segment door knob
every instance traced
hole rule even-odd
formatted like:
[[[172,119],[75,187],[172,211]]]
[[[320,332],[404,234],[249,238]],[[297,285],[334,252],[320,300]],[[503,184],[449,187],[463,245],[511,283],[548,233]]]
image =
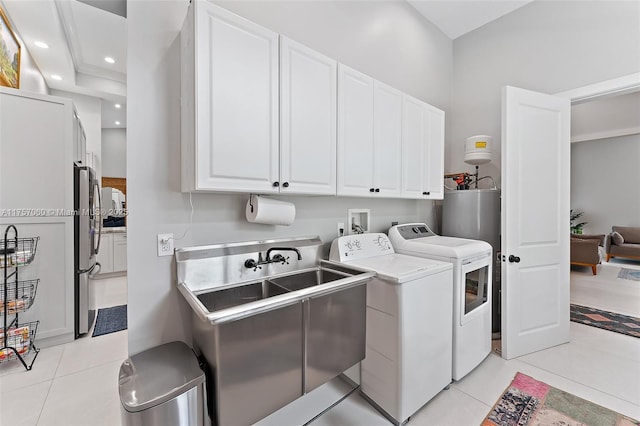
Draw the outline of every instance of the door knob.
[[[283,187],[287,188],[288,186],[289,188],[289,183],[288,182],[284,182],[283,185]]]
[[[274,187],[279,187],[279,185],[280,185],[278,181],[275,181],[273,184]]]
[[[514,256],[515,255],[510,255],[508,259],[510,263],[519,263],[520,261],[520,257]]]
[[[370,188],[369,191],[371,192],[375,192],[375,189],[374,188]]]
[[[376,193],[379,193],[380,191],[379,187],[378,189],[377,187],[375,190]]]

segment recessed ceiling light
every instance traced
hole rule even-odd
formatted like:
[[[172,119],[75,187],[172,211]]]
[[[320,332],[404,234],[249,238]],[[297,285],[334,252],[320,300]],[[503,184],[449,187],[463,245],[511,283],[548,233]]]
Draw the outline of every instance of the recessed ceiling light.
[[[117,125],[120,125],[121,124],[120,121],[115,121],[116,126]]]
[[[36,46],[45,49],[49,48],[48,44],[45,43],[41,41],[35,41],[34,44]]]
[[[115,104],[115,106],[114,104],[115,108],[119,109],[120,107],[121,109],[121,105],[119,104]]]
[[[52,79],[57,80],[62,80],[62,77],[61,76],[56,74],[52,74],[51,77]]]
[[[104,58],[105,62],[106,62],[110,64],[114,64],[115,62],[115,60],[111,57],[106,57]]]

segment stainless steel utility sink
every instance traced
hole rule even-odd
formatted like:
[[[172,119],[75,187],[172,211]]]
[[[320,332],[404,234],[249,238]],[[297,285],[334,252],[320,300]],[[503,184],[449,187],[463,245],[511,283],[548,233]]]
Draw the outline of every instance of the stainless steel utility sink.
[[[295,291],[339,280],[348,277],[353,276],[355,271],[351,274],[343,273],[322,268],[317,268],[316,270],[306,271],[268,280],[269,284],[273,284],[288,291]]]
[[[365,354],[366,286],[375,273],[362,271],[320,259],[322,244],[318,237],[239,243],[181,249],[176,252],[178,288],[193,311],[193,346],[208,372],[208,409],[214,425],[250,425],[331,379],[363,359]],[[295,252],[298,256],[285,257],[282,252]]]
[[[264,281],[258,283],[248,284],[201,294],[197,296],[198,299],[209,312],[215,312],[223,309],[248,303],[287,293],[289,290],[268,281]]]

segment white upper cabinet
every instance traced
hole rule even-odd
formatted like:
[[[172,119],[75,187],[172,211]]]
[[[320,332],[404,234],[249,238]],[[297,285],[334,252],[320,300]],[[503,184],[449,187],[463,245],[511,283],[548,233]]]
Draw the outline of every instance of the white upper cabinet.
[[[281,193],[294,193],[336,195],[336,174],[337,62],[281,35],[280,42],[280,189]]]
[[[374,104],[373,95],[374,79],[339,63],[338,70],[338,153],[337,191],[338,195],[355,196],[366,196],[373,192],[373,130]]]
[[[182,171],[183,191],[206,190],[244,192],[278,192],[279,147],[278,126],[279,67],[278,62],[278,38],[277,34],[208,2],[196,1],[191,4],[182,32]]]
[[[363,74],[339,64],[338,105],[339,115],[338,130],[338,186],[337,191],[339,195],[362,196],[397,197],[401,195],[401,153],[402,131],[402,93]]]
[[[374,85],[374,146],[373,153],[374,167],[373,184],[375,191],[385,197],[397,197],[401,195],[402,164],[401,160],[402,126],[402,92],[376,81]]]
[[[402,149],[402,196],[406,198],[443,199],[443,191],[444,112],[410,96],[403,95],[403,126]]]

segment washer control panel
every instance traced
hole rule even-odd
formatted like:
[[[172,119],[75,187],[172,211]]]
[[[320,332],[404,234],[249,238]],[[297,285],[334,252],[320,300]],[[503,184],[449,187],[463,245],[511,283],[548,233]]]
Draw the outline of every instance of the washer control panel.
[[[409,240],[417,238],[430,237],[438,235],[430,230],[426,224],[422,223],[412,223],[410,224],[398,225],[391,228],[389,232],[397,232],[400,236],[406,240]]]
[[[334,240],[331,246],[330,256],[330,260],[339,261],[345,261],[354,260],[395,253],[395,252],[387,235],[380,233],[368,233],[364,234],[359,234],[340,237]]]

